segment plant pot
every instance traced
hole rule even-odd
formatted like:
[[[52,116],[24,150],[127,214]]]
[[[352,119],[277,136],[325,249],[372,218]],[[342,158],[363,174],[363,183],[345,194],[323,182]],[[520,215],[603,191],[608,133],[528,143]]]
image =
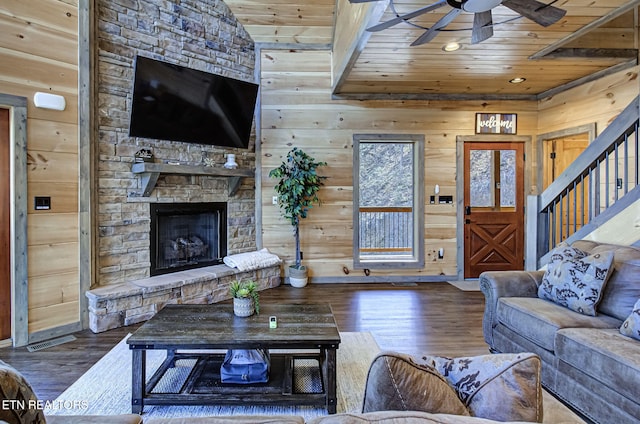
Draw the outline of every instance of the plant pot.
[[[290,266],[289,269],[289,280],[290,284],[294,287],[301,288],[306,286],[308,281],[307,270],[305,266],[301,266],[299,269],[294,266]]]
[[[253,315],[255,311],[254,302],[252,298],[233,298],[234,312],[235,315],[241,317],[247,317]]]

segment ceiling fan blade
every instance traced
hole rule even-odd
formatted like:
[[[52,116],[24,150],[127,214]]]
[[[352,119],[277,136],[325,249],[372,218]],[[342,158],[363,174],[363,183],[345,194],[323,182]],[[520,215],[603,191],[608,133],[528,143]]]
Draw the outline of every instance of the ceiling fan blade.
[[[439,20],[419,37],[410,45],[415,46],[427,43],[434,39],[438,33],[438,30],[444,27],[453,21],[453,19],[461,13],[462,9],[453,9]]]
[[[475,13],[472,31],[471,42],[473,44],[477,44],[493,36],[493,27],[492,14],[491,10],[487,10],[489,11]]]
[[[366,29],[367,31],[374,32],[380,31],[388,28],[410,19],[431,11],[441,7],[447,4],[446,0],[441,0],[441,1],[425,7],[416,10],[411,12],[381,23]]]
[[[363,3],[367,2],[380,1],[378,0],[349,0],[350,3]]]
[[[501,4],[544,27],[550,26],[558,21],[566,14],[565,10],[552,6],[550,6],[535,0],[504,0]]]

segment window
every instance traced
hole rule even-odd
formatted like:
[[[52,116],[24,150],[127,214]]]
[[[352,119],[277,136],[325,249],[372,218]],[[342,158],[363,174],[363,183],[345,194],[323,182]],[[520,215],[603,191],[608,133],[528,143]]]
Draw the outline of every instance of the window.
[[[354,135],[354,267],[359,268],[424,268],[424,193],[423,186],[424,164],[424,137],[420,135],[367,135]]]

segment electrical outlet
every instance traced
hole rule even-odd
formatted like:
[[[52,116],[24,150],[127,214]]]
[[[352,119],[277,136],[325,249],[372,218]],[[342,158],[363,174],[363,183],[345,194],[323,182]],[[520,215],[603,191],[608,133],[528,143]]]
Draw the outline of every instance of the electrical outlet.
[[[278,196],[273,196],[272,199],[272,203],[273,205],[277,205],[278,203]]]

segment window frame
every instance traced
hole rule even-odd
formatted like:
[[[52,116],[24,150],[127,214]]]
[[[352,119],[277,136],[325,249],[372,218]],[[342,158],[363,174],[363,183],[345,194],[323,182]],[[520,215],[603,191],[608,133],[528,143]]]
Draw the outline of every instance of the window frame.
[[[424,152],[425,138],[423,134],[353,134],[353,265],[355,269],[421,269],[425,267],[424,226],[424,201],[425,197],[424,190]],[[404,256],[396,260],[384,257],[374,259],[362,258],[360,251],[360,194],[359,190],[360,184],[359,172],[360,166],[360,147],[361,143],[413,143],[413,161],[414,165],[413,174],[413,239],[412,253],[410,259]]]

